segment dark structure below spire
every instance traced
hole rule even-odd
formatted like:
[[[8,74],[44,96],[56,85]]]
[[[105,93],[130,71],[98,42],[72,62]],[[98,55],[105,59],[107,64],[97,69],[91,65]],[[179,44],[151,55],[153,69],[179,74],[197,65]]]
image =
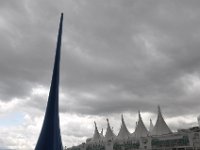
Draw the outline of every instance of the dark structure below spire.
[[[62,35],[62,28],[63,16],[63,12],[61,15],[59,29],[57,41],[56,53],[55,58],[54,67],[51,84],[48,101],[47,103],[46,112],[42,128],[39,138],[36,145],[35,150],[63,150],[61,136],[60,132],[59,119],[59,78],[60,58],[61,43]]]

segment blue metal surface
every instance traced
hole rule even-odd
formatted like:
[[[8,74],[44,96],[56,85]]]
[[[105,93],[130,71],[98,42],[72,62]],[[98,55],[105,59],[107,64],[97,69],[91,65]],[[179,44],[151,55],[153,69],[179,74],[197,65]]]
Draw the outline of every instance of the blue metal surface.
[[[61,45],[62,35],[62,28],[63,16],[63,12],[61,15],[59,28],[57,42],[56,52],[54,66],[51,84],[47,106],[43,124],[41,132],[36,145],[35,150],[63,150],[61,136],[60,132],[59,117],[59,78],[60,58]]]

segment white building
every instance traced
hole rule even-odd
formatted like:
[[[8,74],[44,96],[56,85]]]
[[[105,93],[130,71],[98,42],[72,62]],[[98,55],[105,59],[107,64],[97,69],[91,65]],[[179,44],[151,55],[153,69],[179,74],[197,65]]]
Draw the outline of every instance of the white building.
[[[94,133],[92,138],[88,138],[85,143],[80,144],[80,145],[69,148],[69,150],[146,150],[144,149],[153,150],[200,150],[200,127],[195,127],[187,129],[181,129],[176,132],[172,132],[166,123],[163,117],[160,107],[158,105],[158,111],[157,120],[154,127],[150,118],[150,127],[149,132],[143,122],[140,112],[138,114],[138,121],[134,133],[130,133],[127,128],[122,114],[121,119],[121,127],[117,137],[114,133],[110,126],[108,118],[107,121],[107,129],[104,137],[103,133],[99,133],[96,123],[95,124],[95,128]]]

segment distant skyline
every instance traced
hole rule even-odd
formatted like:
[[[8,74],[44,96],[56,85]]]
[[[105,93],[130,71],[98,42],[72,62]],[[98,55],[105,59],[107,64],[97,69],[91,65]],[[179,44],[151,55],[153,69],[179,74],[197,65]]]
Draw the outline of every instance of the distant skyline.
[[[124,113],[124,119],[130,132],[134,131],[135,123],[138,119],[138,109],[148,129],[150,117],[155,125],[157,114],[157,106],[160,105],[165,119],[170,128],[174,131],[180,128],[185,128],[198,125],[197,118],[200,114],[200,14],[200,1],[192,0],[178,0],[174,1],[158,0],[143,1],[139,0],[60,0],[56,1],[50,0],[36,1],[24,0],[17,1],[7,0],[1,0],[0,5],[0,87],[0,148],[27,149],[34,149],[41,128],[47,101],[52,72],[60,12],[64,13],[64,24],[61,59],[60,88],[60,122],[63,145],[68,147],[82,143],[89,137],[93,136],[94,126],[93,122],[96,121],[99,130],[106,129],[106,118],[110,119],[110,124],[114,129],[116,135],[119,130],[121,122],[120,116]]]

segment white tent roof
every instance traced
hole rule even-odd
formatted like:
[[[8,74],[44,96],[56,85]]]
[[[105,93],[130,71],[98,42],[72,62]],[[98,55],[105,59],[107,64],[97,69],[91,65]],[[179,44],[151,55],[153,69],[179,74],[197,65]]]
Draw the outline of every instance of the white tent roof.
[[[144,137],[148,135],[148,132],[142,120],[141,115],[139,110],[138,116],[139,115],[138,123],[137,124],[134,134],[135,137]]]
[[[94,133],[92,139],[93,142],[99,142],[99,141],[101,138],[101,136],[97,128],[96,122],[94,122],[95,128]]]
[[[109,121],[107,118],[107,130],[105,136],[106,139],[109,140],[115,138],[116,136],[113,132],[113,131],[110,126]]]
[[[160,135],[167,134],[171,133],[171,130],[170,129],[164,120],[161,112],[160,106],[158,106],[158,115],[156,123],[151,133],[151,135]]]
[[[127,128],[124,121],[123,114],[121,117],[122,122],[120,130],[117,137],[119,139],[125,139],[129,137],[130,135],[130,133]]]

